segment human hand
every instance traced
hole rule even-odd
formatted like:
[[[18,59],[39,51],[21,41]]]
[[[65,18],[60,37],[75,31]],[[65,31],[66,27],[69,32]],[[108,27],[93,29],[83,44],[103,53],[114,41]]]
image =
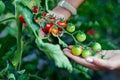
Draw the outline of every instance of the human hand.
[[[64,54],[77,63],[86,67],[90,68],[94,70],[111,70],[120,69],[120,50],[104,50],[96,54],[98,55],[95,57],[91,56],[86,58],[85,59],[78,56],[76,56],[72,55],[71,50],[72,46],[68,46],[70,47],[68,48],[63,49]],[[105,60],[101,59],[101,55],[103,55],[107,58]]]

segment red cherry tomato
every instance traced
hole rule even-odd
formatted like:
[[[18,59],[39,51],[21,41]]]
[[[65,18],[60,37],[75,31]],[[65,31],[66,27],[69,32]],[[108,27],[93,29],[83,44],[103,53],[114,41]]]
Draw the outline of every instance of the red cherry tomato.
[[[41,15],[43,16],[47,16],[47,13],[46,12]]]
[[[38,7],[36,6],[37,7],[33,7],[32,10],[33,13],[37,13],[38,11]]]
[[[50,20],[56,22],[56,18],[54,17],[55,18],[50,18]]]
[[[21,15],[19,15],[19,19],[21,23],[25,23],[24,17]]]
[[[96,33],[97,32],[93,29],[89,29],[87,32],[88,35],[95,35]]]
[[[42,29],[43,32],[48,33],[50,28],[53,26],[53,23],[47,23],[45,27],[43,28]]]
[[[58,25],[65,28],[67,24],[67,22],[65,21],[62,22],[60,21],[56,23],[58,24]]]

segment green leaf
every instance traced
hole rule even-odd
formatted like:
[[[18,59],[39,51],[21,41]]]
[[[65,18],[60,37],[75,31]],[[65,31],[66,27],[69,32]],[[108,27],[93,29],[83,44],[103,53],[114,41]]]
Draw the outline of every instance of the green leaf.
[[[63,46],[64,47],[68,47],[68,45],[58,37],[59,44]]]
[[[24,18],[29,27],[35,30],[35,31],[38,30],[39,30],[39,26],[33,22],[33,14],[30,9],[26,6],[22,5],[24,4],[18,3],[17,4],[17,8],[20,14],[22,14],[22,15]]]
[[[49,43],[45,43],[41,40],[37,41],[39,40],[36,40],[36,43],[39,49],[45,53],[49,58],[54,60],[56,65],[61,68],[65,68],[70,72],[72,72],[73,68],[72,70],[72,66],[68,59],[64,54],[60,48],[60,46],[58,45],[54,45]]]

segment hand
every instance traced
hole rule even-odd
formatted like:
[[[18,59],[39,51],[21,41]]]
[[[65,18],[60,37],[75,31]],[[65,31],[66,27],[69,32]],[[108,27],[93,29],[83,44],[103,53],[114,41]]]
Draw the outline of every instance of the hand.
[[[98,53],[97,52],[97,57],[90,56],[90,57],[85,58],[85,59],[78,56],[75,56],[71,54],[71,50],[72,46],[68,47],[70,48],[66,48],[62,51],[64,51],[64,54],[77,63],[86,67],[90,68],[94,70],[111,70],[120,69],[120,50],[104,50]],[[106,59],[104,60],[100,58],[102,56],[100,55],[105,55]]]

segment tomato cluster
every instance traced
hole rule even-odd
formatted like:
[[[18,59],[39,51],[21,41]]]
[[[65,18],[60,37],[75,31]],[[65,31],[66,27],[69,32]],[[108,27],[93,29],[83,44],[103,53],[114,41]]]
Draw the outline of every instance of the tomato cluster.
[[[93,42],[91,45],[91,47],[86,47],[88,48],[80,46],[76,46],[76,45],[72,47],[72,54],[76,56],[80,56],[80,55],[84,58],[89,57],[87,56],[91,56],[100,51],[102,50],[100,49],[102,49],[100,44],[97,42]]]
[[[79,30],[76,30],[76,26],[74,24],[66,22],[65,20],[60,18],[58,19],[53,15],[47,14],[49,13],[44,12],[43,14],[42,12],[40,16],[36,18],[35,17],[35,21],[37,24],[38,22],[42,31],[43,31],[46,36],[50,36],[52,34],[57,35],[55,36],[62,37],[58,35],[62,34],[60,33],[64,33],[68,34],[74,39],[75,43],[74,45],[73,43],[73,46],[71,50],[72,54],[76,56],[80,56],[84,58],[89,57],[87,56],[92,56],[93,54],[98,52],[102,50],[100,49],[102,49],[100,44],[97,42],[92,42],[92,44],[88,45],[83,45],[85,44],[81,43],[85,41],[87,37],[85,33]],[[37,6],[34,7],[30,10],[34,13],[33,14],[37,15],[37,14],[39,10]],[[21,15],[19,15],[19,19],[21,23],[25,24],[26,23],[23,16]],[[96,33],[92,30],[88,32],[86,33],[88,34],[92,34]],[[40,20],[40,23],[38,20],[39,17],[42,18],[42,20]]]

